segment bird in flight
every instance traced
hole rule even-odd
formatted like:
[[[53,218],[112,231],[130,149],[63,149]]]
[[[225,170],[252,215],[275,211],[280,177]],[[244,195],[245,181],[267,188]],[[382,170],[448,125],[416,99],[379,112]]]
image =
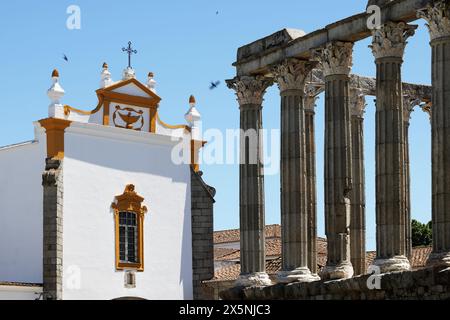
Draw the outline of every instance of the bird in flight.
[[[67,63],[69,61],[66,55],[64,54],[63,53],[63,58]]]
[[[210,85],[210,90],[216,89],[220,84],[220,81],[215,81],[217,82],[211,82]]]
[[[216,11],[216,15],[220,14],[219,13],[219,11]]]

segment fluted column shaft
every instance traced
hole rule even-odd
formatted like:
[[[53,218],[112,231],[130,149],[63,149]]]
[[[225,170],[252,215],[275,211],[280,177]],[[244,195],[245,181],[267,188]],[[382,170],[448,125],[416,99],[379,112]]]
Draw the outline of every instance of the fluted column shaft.
[[[408,220],[407,222],[405,182],[405,147],[403,102],[401,72],[402,59],[406,43],[406,39],[414,33],[414,27],[403,23],[397,23],[389,22],[374,32],[372,47],[376,62],[377,70],[376,132],[376,210],[377,232],[377,257],[374,264],[380,267],[382,272],[408,270],[410,266],[407,256],[406,235]]]
[[[314,66],[311,62],[294,59],[289,59],[274,68],[275,78],[279,85],[281,96],[281,205],[282,269],[278,276],[278,282],[310,281],[319,280],[317,276],[312,276],[308,266],[308,221],[307,200],[308,196],[307,183],[306,141],[305,136],[305,115],[304,104],[305,92],[304,87],[306,78]]]
[[[446,268],[450,266],[450,145],[450,83],[449,79],[450,71],[450,4],[446,1],[437,1],[419,12],[419,16],[427,20],[431,38],[432,56],[432,85],[433,89],[432,100],[433,105],[431,114],[432,128],[432,207],[433,231],[433,251],[428,264]]]
[[[351,129],[351,118],[349,98],[349,75],[351,67],[353,43],[334,42],[327,45],[321,52],[320,59],[324,68],[325,82],[325,219],[328,250],[327,264],[321,274],[322,279],[332,279],[349,278],[354,274],[350,259],[350,194],[352,187],[352,152]]]
[[[312,273],[316,274],[318,272],[317,255],[317,198],[316,175],[316,154],[315,131],[315,102],[316,98],[314,94],[313,96],[306,97],[305,102],[305,136],[306,158],[306,180],[307,198],[308,234],[308,267]]]
[[[364,135],[364,121],[365,97],[358,89],[351,89],[351,100],[352,120],[351,125],[352,135],[352,160],[353,182],[353,188],[351,194],[351,212],[350,235],[351,260],[354,270],[355,275],[365,274],[366,270],[366,233],[365,210],[366,205],[365,194]]]
[[[405,197],[406,203],[405,201],[406,223],[406,255],[410,260],[412,257],[412,227],[411,220],[412,222],[411,211],[411,198],[410,189],[411,185],[410,168],[409,143],[409,130],[410,124],[409,119],[404,121],[404,137],[405,159]]]
[[[240,249],[241,275],[236,285],[242,286],[267,285],[271,283],[265,271],[265,235],[264,174],[263,170],[262,109],[263,96],[267,87],[273,82],[261,77],[242,77],[228,81],[228,86],[236,91],[240,107],[240,126],[241,130],[240,145],[240,182],[239,186],[240,198],[240,235],[241,245]]]

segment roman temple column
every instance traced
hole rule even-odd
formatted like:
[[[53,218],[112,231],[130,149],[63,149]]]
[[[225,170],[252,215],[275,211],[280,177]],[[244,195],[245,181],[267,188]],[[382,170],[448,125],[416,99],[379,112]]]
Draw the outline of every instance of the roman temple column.
[[[350,96],[352,144],[352,160],[353,188],[351,194],[351,210],[350,233],[350,250],[351,260],[354,270],[354,275],[361,275],[366,273],[366,239],[365,206],[366,208],[365,197],[365,181],[364,148],[364,116],[366,104],[365,96],[361,89],[350,89]]]
[[[431,113],[432,123],[432,209],[433,231],[433,252],[428,260],[428,265],[444,268],[450,267],[450,152],[450,83],[449,79],[450,71],[450,4],[446,1],[434,1],[428,7],[419,11],[418,16],[427,20],[431,39],[432,55],[432,86],[433,90],[432,99],[433,104]]]
[[[350,199],[352,187],[352,152],[351,129],[351,115],[349,99],[349,76],[352,64],[353,43],[345,42],[330,42],[323,48],[316,51],[317,58],[321,61],[325,78],[325,214],[325,218],[328,252],[327,263],[321,273],[321,278],[326,280],[348,278],[353,277],[353,269],[350,259]]]
[[[306,94],[304,106],[305,112],[305,136],[306,158],[307,196],[308,236],[308,267],[313,274],[317,274],[318,270],[317,257],[317,198],[316,175],[316,154],[315,131],[315,112],[317,96],[319,94],[323,91],[323,87],[312,84],[308,84],[306,87]]]
[[[278,275],[278,282],[282,283],[315,281],[321,279],[316,275],[312,275],[308,267],[308,225],[307,196],[307,171],[305,129],[305,112],[304,108],[305,90],[305,81],[316,63],[295,59],[289,59],[273,68],[273,72],[281,94],[281,209],[282,253],[282,268]]]
[[[410,188],[411,184],[410,171],[409,139],[409,131],[411,116],[415,106],[421,104],[421,100],[416,97],[406,94],[403,99],[404,127],[404,136],[405,158],[404,165],[405,163],[405,203],[406,221],[408,222],[406,225],[406,255],[410,260],[412,257],[412,240],[411,207],[411,197]]]
[[[235,286],[263,286],[272,284],[265,270],[265,238],[264,185],[262,123],[262,104],[265,91],[274,81],[262,76],[243,76],[227,81],[228,87],[235,90],[240,107],[240,127],[241,131],[240,142],[240,228],[241,249],[240,251],[241,275]]]
[[[407,248],[406,233],[408,221],[408,216],[406,210],[405,147],[403,101],[402,87],[401,68],[407,38],[413,35],[416,27],[402,22],[389,22],[373,31],[373,38],[371,47],[375,58],[377,70],[376,128],[376,210],[377,232],[377,256],[373,264],[379,267],[382,273],[396,271],[410,270],[410,265],[407,255]]]

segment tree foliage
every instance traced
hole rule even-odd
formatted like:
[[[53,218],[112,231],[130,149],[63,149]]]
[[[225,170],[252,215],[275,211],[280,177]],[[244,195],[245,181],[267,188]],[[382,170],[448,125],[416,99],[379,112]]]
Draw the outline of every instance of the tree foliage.
[[[432,244],[432,224],[430,221],[428,224],[424,224],[416,220],[412,220],[412,245],[413,247],[424,246],[428,246]]]

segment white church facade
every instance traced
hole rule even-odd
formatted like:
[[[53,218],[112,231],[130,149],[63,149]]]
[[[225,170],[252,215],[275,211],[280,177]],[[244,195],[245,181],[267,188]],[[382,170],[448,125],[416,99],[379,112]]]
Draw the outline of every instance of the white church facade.
[[[48,118],[34,122],[35,137],[33,141],[0,148],[0,299],[157,299],[202,299],[201,281],[213,278],[213,207],[215,190],[204,183],[198,164],[198,155],[204,143],[199,132],[200,115],[195,106],[195,99],[191,96],[189,109],[185,116],[187,124],[175,126],[164,123],[158,115],[161,99],[155,92],[155,82],[151,73],[145,83],[138,81],[132,68],[125,69],[122,80],[113,82],[107,64],[103,64],[100,89],[96,91],[99,102],[93,111],[85,111],[61,103],[64,92],[60,84],[58,70],[52,73],[53,84],[47,93],[51,101]],[[173,161],[178,156],[189,161]]]

